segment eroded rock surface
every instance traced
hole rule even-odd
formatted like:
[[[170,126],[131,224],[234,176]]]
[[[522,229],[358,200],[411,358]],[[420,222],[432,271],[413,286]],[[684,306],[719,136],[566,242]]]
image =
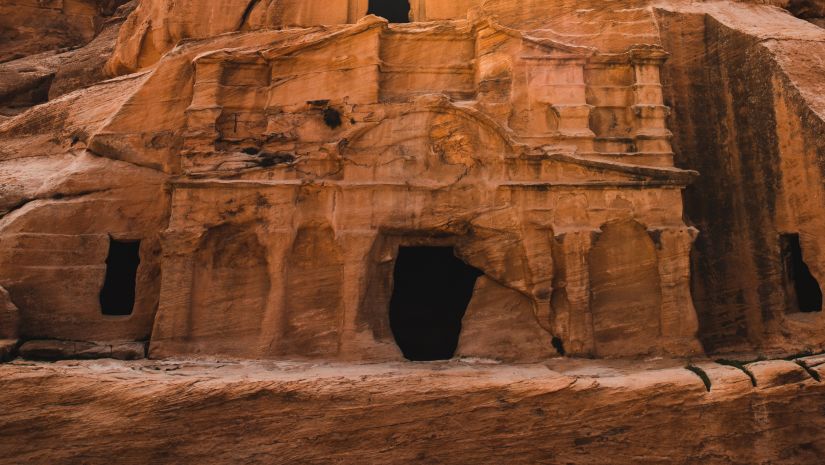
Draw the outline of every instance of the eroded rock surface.
[[[657,10],[664,32],[665,47],[673,53],[664,70],[667,101],[674,109],[669,125],[674,128],[676,164],[704,173],[685,193],[686,215],[701,232],[693,251],[693,294],[700,320],[700,337],[709,352],[754,350],[790,352],[821,348],[823,321],[820,303],[804,307],[802,289],[794,285],[792,251],[787,245],[794,242],[806,272],[816,284],[810,294],[821,293],[821,283],[825,282],[825,262],[822,255],[825,221],[818,202],[825,197],[822,190],[825,121],[824,79],[825,30],[762,7],[713,2],[700,5],[662,5]]]
[[[820,463],[823,356],[779,358],[825,350],[821,284],[825,280],[825,191],[825,29],[818,27],[822,3],[814,1],[530,0],[410,0],[390,24],[366,1],[244,0],[12,1],[0,6],[0,269],[0,358],[67,360],[53,364],[18,362],[0,366],[0,462],[17,463],[147,463],[365,463]],[[71,359],[142,358],[273,359],[281,362],[79,362]],[[450,363],[409,364],[435,353]]]
[[[84,359],[101,359],[134,360],[145,358],[146,344],[137,342],[117,343],[100,343],[57,340],[32,340],[26,342],[19,347],[19,353],[21,357],[30,360],[54,361],[59,360]]]
[[[129,0],[5,0],[0,6],[0,63],[47,51],[77,47],[84,45],[93,39],[101,29],[107,18],[114,14],[116,8]]]
[[[19,336],[20,317],[19,310],[12,301],[8,293],[4,288],[0,287],[0,339],[17,339]]]
[[[101,16],[93,20],[93,28],[83,34],[69,38],[70,46],[63,46],[41,38],[56,39],[60,36],[50,29],[38,30],[39,36],[30,36],[26,33],[14,33],[20,44],[31,45],[15,52],[10,56],[0,60],[0,120],[23,112],[27,109],[75,90],[101,81],[108,77],[104,69],[113,52],[120,26],[135,6],[136,2],[106,2],[99,4]],[[75,11],[70,2],[53,2],[56,8],[71,12]],[[28,10],[26,6],[3,18],[5,20],[20,19],[19,15]],[[66,21],[82,24],[87,19],[72,17]],[[3,45],[13,48],[17,42],[12,41]],[[0,54],[7,49],[0,45]],[[52,18],[47,24],[55,26]]]
[[[549,463],[604,464],[754,464],[759,463],[816,464],[822,453],[823,416],[815,414],[822,406],[825,387],[803,373],[793,377],[768,375],[766,370],[758,370],[760,385],[753,387],[745,374],[734,368],[709,363],[705,366],[713,385],[708,392],[698,376],[672,361],[620,363],[559,361],[549,365],[496,366],[460,361],[412,366],[408,364],[360,365],[356,364],[135,362],[63,362],[55,364],[18,363],[0,366],[0,400],[5,407],[0,423],[5,438],[0,444],[0,463],[110,463],[112,455],[122,463],[222,463],[255,464],[326,463],[379,464],[440,463],[444,464]],[[66,446],[53,448],[55,440]]]
[[[457,257],[484,273],[486,279],[530,302],[534,321],[524,321],[522,304],[499,307],[480,285],[468,323],[463,348],[481,347],[497,322],[507,321],[532,335],[519,348],[498,335],[502,359],[529,359],[555,352],[608,357],[655,353],[688,354],[704,350],[790,352],[822,347],[820,312],[799,312],[801,298],[783,256],[796,252],[816,287],[822,274],[816,232],[823,220],[810,196],[819,197],[819,172],[813,169],[822,153],[818,54],[825,32],[771,6],[721,2],[685,3],[622,2],[622,10],[581,3],[471,1],[443,8],[425,0],[411,4],[409,24],[390,24],[367,13],[367,5],[348,1],[321,11],[307,3],[215,2],[200,10],[196,2],[147,1],[119,9],[109,27],[85,48],[66,54],[39,55],[5,63],[8,102],[26,106],[54,99],[2,124],[2,238],[0,280],[20,309],[22,338],[90,340],[150,339],[154,356],[201,354],[259,357],[304,356],[355,359],[400,357],[387,317],[398,247],[425,246],[453,247]],[[102,299],[114,250],[136,243],[133,299],[112,310]],[[55,98],[103,76],[99,58],[86,70],[78,54],[102,57],[96,50],[114,50],[107,72],[126,75]],[[78,284],[65,293],[62,282],[69,269]],[[474,349],[468,356],[492,357],[490,350]]]

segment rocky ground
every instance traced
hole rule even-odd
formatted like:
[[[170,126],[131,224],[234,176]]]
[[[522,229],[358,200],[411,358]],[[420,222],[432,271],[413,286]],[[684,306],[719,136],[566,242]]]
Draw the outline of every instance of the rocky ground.
[[[537,365],[502,365],[479,360],[413,364],[313,364],[304,362],[66,361],[51,364],[21,361],[0,365],[0,432],[0,464],[144,464],[148,463],[319,464],[337,463],[366,464],[609,464],[613,463],[730,464],[822,463],[825,387],[816,379],[825,374],[825,357],[815,356],[791,361],[765,361],[735,367],[707,361],[687,364],[678,360],[606,361],[559,359]]]

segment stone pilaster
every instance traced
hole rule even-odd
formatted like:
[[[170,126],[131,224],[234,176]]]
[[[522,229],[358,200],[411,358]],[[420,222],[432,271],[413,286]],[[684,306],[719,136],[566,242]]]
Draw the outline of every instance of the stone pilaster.
[[[539,325],[548,332],[553,333],[551,300],[553,289],[554,268],[553,253],[553,238],[552,229],[548,226],[539,226],[537,221],[530,221],[522,216],[522,224],[536,224],[535,228],[526,226],[523,230],[523,244],[528,272],[528,288],[534,300],[534,312]]]
[[[672,135],[666,126],[666,119],[671,111],[664,104],[660,73],[660,69],[667,58],[667,53],[658,48],[635,48],[630,53],[631,63],[634,69],[634,82],[633,89],[634,99],[632,107],[635,118],[634,137],[637,151],[645,153],[668,153],[672,151],[670,140]]]
[[[195,253],[201,241],[204,230],[168,230],[161,235],[162,250],[161,267],[162,271],[160,297],[149,349],[151,355],[159,357],[186,353],[186,340],[190,332],[190,318],[193,286]]]
[[[572,355],[591,355],[594,351],[593,318],[590,308],[590,277],[588,263],[588,257],[594,242],[594,231],[587,230],[570,232],[556,236],[556,243],[560,249],[558,254],[561,263],[556,264],[562,269],[563,281],[557,281],[555,292],[562,292],[566,298],[564,302],[553,299],[554,326],[556,335],[563,340],[567,354]]]
[[[348,0],[348,23],[352,24],[356,23],[367,14],[368,8],[369,0]]]
[[[287,290],[285,286],[286,278],[286,263],[289,252],[295,239],[295,231],[290,228],[273,231],[269,230],[261,241],[267,251],[268,272],[271,282],[260,333],[260,352],[265,356],[273,356],[281,354],[283,349],[280,344],[281,338],[283,333],[285,305],[286,298],[285,294]]]
[[[671,354],[690,353],[700,350],[697,338],[698,322],[690,291],[690,251],[699,231],[691,227],[681,228],[668,228],[649,231],[655,243],[661,287],[661,299],[662,303],[660,321],[662,344]]]
[[[358,333],[358,313],[362,306],[366,291],[371,262],[372,250],[378,236],[377,230],[362,230],[360,231],[347,231],[339,232],[339,242],[346,245],[343,249],[344,255],[343,318],[341,324],[339,351],[340,357],[346,359],[361,360],[371,358],[370,351],[374,349],[375,343],[370,334],[368,337]]]

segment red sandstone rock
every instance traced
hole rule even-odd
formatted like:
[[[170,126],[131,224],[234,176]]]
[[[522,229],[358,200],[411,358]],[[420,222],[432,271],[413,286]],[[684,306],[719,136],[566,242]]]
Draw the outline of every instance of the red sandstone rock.
[[[221,362],[19,362],[0,367],[1,463],[149,463],[819,463],[823,357],[744,362],[825,350],[820,281],[825,283],[825,191],[825,29],[817,28],[822,2],[773,1],[412,0],[403,25],[372,16],[370,1],[143,0],[115,10],[121,2],[12,0],[0,7],[0,362],[19,354],[29,359],[145,358],[167,359],[204,358]],[[457,361],[411,365],[419,345]],[[428,262],[421,248],[448,250]],[[275,359],[279,362],[231,362],[227,359]],[[730,359],[721,364],[704,360],[703,354]],[[570,356],[614,359],[590,362]]]
[[[4,124],[3,198],[4,269],[0,278],[24,313],[23,336],[78,340],[151,339],[156,355],[207,353],[255,357],[302,356],[354,358],[398,358],[386,317],[395,248],[406,243],[453,245],[458,255],[512,293],[506,300],[527,298],[534,309],[522,347],[491,330],[504,313],[468,321],[465,348],[502,337],[499,358],[528,360],[553,354],[546,342],[554,336],[568,354],[622,356],[643,353],[695,353],[697,320],[688,289],[688,252],[697,232],[683,223],[678,190],[692,181],[692,173],[672,167],[665,103],[673,103],[678,164],[705,172],[687,204],[701,227],[694,277],[701,340],[710,351],[763,350],[777,353],[822,347],[818,315],[795,313],[790,292],[756,295],[752,283],[787,290],[777,243],[766,245],[773,255],[755,276],[749,249],[732,240],[736,254],[713,249],[734,231],[797,235],[812,276],[821,275],[813,233],[818,224],[813,211],[799,221],[789,213],[806,208],[803,198],[820,187],[788,181],[780,191],[770,182],[747,188],[779,205],[768,220],[748,217],[760,209],[739,207],[737,215],[702,216],[700,208],[718,197],[728,202],[731,191],[715,185],[731,179],[715,175],[714,160],[691,141],[709,140],[694,132],[702,105],[679,99],[709,97],[685,88],[700,67],[691,55],[727,68],[742,54],[712,55],[715,38],[701,31],[736,31],[742,44],[774,37],[753,56],[774,63],[776,95],[788,98],[762,102],[780,116],[778,154],[765,145],[753,149],[782,161],[797,150],[785,134],[808,134],[799,149],[814,156],[820,120],[800,120],[806,109],[818,109],[816,62],[788,61],[823,40],[823,31],[770,8],[728,3],[632,5],[621,11],[534,2],[529,13],[505,1],[489,2],[472,11],[413,5],[413,20],[454,20],[389,26],[374,18],[347,25],[305,27],[333,19],[297,5],[260,2],[241,12],[232,3],[214,3],[215,11],[235,12],[212,22],[208,9],[194,15],[186,2],[167,8],[149,0],[136,9],[121,32],[114,58],[121,72],[146,68],[144,72],[97,85],[41,106]],[[96,318],[109,243],[141,240],[133,318]],[[31,81],[8,74],[8,95],[31,100],[20,91],[56,74],[50,64]],[[60,284],[64,266],[76,267],[80,284],[64,296]],[[169,39],[153,44],[133,35],[142,23]],[[215,35],[233,28],[247,31],[288,22],[305,28]],[[69,78],[50,84],[50,96],[83,84]],[[792,161],[775,165],[789,180],[803,175]],[[719,299],[736,291],[747,297],[745,308]],[[741,64],[745,83],[765,67]],[[71,255],[47,254],[40,243],[58,244]],[[201,37],[160,58],[179,38]],[[31,59],[8,62],[5,69],[23,71]],[[423,53],[430,42],[445,45],[440,55]],[[718,255],[723,281],[707,270]],[[353,7],[335,21],[349,22],[362,6]],[[138,58],[148,46],[158,56],[142,61]],[[465,355],[489,357],[491,351],[478,348]],[[481,285],[477,301],[494,299]],[[772,316],[763,322],[756,309],[761,306]],[[665,92],[659,89],[659,70],[663,65]],[[312,199],[298,210],[291,199]],[[717,23],[694,22],[709,13]]]
[[[463,363],[358,365],[353,364],[144,362],[130,363],[98,361],[0,365],[0,398],[5,409],[0,417],[0,463],[68,463],[109,464],[114,456],[121,463],[196,463],[279,464],[302,463],[387,464],[429,463],[530,464],[540,463],[611,464],[753,464],[758,463],[817,464],[821,453],[823,385],[811,379],[760,389],[745,383],[714,385],[708,393],[699,377],[678,365],[637,362],[623,367],[604,362],[583,362],[578,374],[559,373],[541,365],[483,365]]]
[[[99,359],[108,358],[122,360],[135,360],[145,358],[146,344],[134,342],[128,343],[103,343],[53,340],[32,340],[24,343],[19,349],[20,356],[30,360],[43,360],[48,361],[78,359]]]
[[[113,14],[117,7],[128,0],[4,0],[0,6],[0,63],[42,52],[64,48],[70,48],[84,45],[94,38],[107,18]]]
[[[20,318],[19,309],[15,306],[6,290],[0,285],[0,339],[15,339],[19,336]]]
[[[77,89],[97,83],[107,77],[104,73],[104,65],[112,54],[120,25],[134,8],[135,2],[130,2],[109,15],[105,23],[101,23],[99,32],[87,43],[83,41],[68,49],[54,49],[12,60],[4,63],[0,59],[0,117],[21,113],[32,106],[53,99]],[[46,44],[31,39],[29,43]]]
[[[19,341],[15,339],[14,340],[6,339],[0,339],[0,363],[6,362],[12,360],[17,356],[17,352]]]

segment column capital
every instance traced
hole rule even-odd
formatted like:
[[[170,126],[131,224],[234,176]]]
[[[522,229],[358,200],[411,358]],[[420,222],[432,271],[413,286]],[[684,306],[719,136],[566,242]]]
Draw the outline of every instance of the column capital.
[[[663,236],[668,235],[682,236],[688,238],[691,245],[696,239],[701,232],[696,228],[691,226],[663,226],[661,227],[651,227],[646,230],[655,244],[657,249],[661,249],[663,245]]]
[[[638,46],[634,47],[629,50],[630,62],[634,65],[661,65],[668,59],[669,55],[664,49],[658,46],[649,45],[647,46]]]
[[[603,231],[597,228],[593,229],[577,229],[573,230],[562,228],[553,228],[554,234],[554,240],[564,247],[574,244],[580,244],[584,242],[581,238],[586,238],[590,240],[586,242],[591,246],[596,242],[601,235]]]

